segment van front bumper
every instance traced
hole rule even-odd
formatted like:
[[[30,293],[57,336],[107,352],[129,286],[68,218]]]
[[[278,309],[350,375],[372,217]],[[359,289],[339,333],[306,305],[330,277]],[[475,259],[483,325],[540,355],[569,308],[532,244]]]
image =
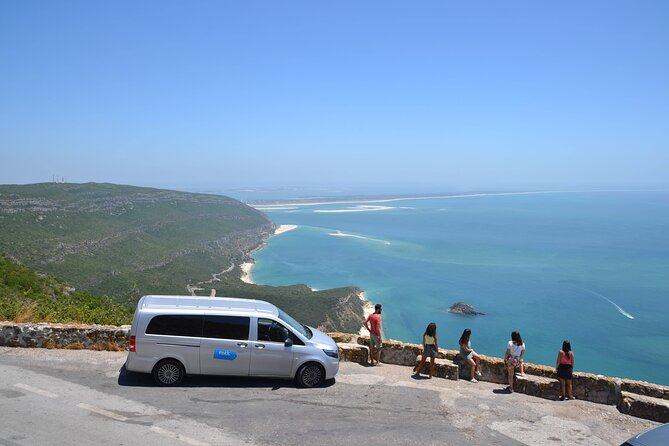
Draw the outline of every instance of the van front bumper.
[[[325,379],[327,380],[332,379],[335,377],[339,370],[339,360],[337,359],[328,358],[328,361],[324,364],[325,372]]]

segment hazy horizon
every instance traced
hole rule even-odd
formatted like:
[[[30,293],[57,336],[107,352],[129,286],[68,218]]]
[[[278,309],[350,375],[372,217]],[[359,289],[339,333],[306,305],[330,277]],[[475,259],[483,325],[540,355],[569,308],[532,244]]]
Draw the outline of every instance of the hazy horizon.
[[[0,139],[0,184],[46,183],[56,177],[72,182],[104,182],[185,190],[325,188],[362,193],[419,193],[482,190],[613,189],[656,189],[669,187],[669,87],[669,3],[609,1],[542,3],[532,2],[463,4],[435,2],[409,5],[398,2],[339,2],[335,5],[296,1],[287,4],[202,2],[195,4],[159,1],[113,3],[25,1],[0,4]]]

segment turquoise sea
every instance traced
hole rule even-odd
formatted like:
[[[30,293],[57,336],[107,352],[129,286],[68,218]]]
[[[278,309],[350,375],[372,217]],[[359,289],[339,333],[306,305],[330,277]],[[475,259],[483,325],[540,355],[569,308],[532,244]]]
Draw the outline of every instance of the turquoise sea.
[[[371,303],[383,303],[385,337],[418,344],[428,322],[437,322],[440,347],[455,349],[463,328],[472,328],[472,347],[484,355],[503,356],[511,331],[519,330],[527,346],[526,361],[553,365],[563,339],[569,339],[576,354],[576,370],[669,384],[669,192],[574,192],[415,199],[381,202],[336,203],[304,206],[261,207],[275,224],[297,224],[300,228],[271,238],[265,248],[255,254],[256,264],[251,274],[257,283],[276,285],[303,283],[319,289],[349,285],[362,287]],[[486,315],[465,317],[447,313],[449,306],[458,301],[469,303]]]

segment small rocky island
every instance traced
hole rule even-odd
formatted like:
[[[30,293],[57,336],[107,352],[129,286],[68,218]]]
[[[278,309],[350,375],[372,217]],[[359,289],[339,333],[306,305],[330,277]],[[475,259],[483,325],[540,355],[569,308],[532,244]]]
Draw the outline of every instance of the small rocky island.
[[[462,302],[457,302],[451,306],[448,311],[451,313],[463,315],[483,315],[484,313],[479,312],[475,310],[473,306]]]

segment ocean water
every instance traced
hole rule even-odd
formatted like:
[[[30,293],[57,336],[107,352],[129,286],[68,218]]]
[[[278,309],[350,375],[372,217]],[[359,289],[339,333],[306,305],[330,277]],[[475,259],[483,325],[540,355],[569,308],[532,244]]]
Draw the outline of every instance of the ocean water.
[[[343,203],[262,208],[274,223],[299,225],[298,229],[270,238],[267,247],[256,253],[252,276],[257,283],[276,285],[303,283],[319,289],[349,285],[363,288],[369,301],[383,304],[385,337],[419,344],[427,323],[437,322],[440,347],[454,349],[464,328],[472,329],[472,348],[485,355],[503,356],[511,331],[519,330],[527,346],[526,361],[553,366],[564,338],[570,340],[576,359],[576,370],[669,384],[669,192],[581,192],[507,195],[489,195],[454,198],[410,199],[378,203]],[[458,301],[469,303],[485,315],[471,317],[449,314],[448,307]]]

